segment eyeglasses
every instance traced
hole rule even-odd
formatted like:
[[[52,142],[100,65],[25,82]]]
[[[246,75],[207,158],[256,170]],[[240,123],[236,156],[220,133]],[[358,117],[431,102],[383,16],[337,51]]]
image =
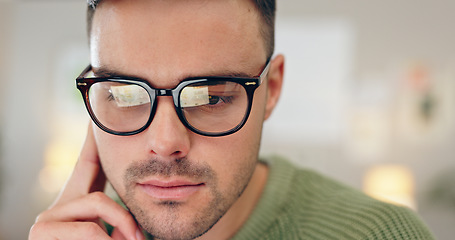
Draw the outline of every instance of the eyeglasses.
[[[154,89],[148,81],[139,78],[127,77],[94,77],[91,65],[86,68],[76,80],[76,84],[82,95],[87,109],[91,118],[99,128],[110,134],[125,136],[137,134],[148,128],[152,121],[156,111],[156,102],[158,96],[172,96],[176,112],[183,125],[195,133],[206,136],[223,136],[231,134],[241,129],[246,122],[250,113],[255,90],[259,87],[266,77],[271,61],[267,61],[266,65],[259,76],[250,78],[228,77],[194,77],[183,80],[174,89]]]

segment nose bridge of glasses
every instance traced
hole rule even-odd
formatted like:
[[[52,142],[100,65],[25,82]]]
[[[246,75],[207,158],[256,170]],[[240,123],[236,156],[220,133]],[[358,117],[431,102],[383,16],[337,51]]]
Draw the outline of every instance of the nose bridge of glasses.
[[[174,97],[173,96],[173,91],[170,89],[156,89],[155,91],[156,97],[161,96],[170,96],[174,98]],[[174,103],[176,100],[174,99]]]
[[[156,92],[156,96],[172,96],[172,90],[168,89],[157,89]]]
[[[155,95],[156,97],[161,96],[169,96],[173,98],[174,105],[177,109],[178,104],[178,100],[176,96],[174,95],[176,94],[175,90],[169,89],[155,89]]]

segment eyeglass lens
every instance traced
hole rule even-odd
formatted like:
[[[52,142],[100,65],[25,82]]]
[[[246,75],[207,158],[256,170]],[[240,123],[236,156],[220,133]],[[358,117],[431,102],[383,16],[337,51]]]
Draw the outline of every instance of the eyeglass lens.
[[[237,127],[243,120],[247,112],[248,104],[248,97],[245,88],[238,82],[224,81],[207,81],[200,83],[195,83],[188,85],[181,89],[178,96],[179,108],[177,110],[183,117],[187,124],[199,131],[213,134],[225,132]],[[146,125],[149,120],[155,99],[151,97],[146,89],[140,85],[120,83],[109,81],[107,82],[99,82],[92,85],[89,91],[89,99],[90,107],[97,120],[107,128],[117,132],[131,132],[140,129]]]

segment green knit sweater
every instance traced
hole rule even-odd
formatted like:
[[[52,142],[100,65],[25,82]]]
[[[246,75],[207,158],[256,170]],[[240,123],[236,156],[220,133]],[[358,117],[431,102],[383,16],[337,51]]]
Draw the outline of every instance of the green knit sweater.
[[[266,187],[258,204],[245,224],[233,238],[235,240],[295,240],[299,239],[318,240],[392,240],[396,239],[411,240],[430,240],[435,238],[414,212],[406,208],[388,204],[372,199],[359,191],[322,176],[312,171],[297,168],[285,160],[275,157],[263,161],[268,165],[270,170]],[[153,239],[149,234],[146,239]]]
[[[422,223],[414,212],[406,208],[387,204],[373,199],[354,189],[341,184],[311,171],[297,168],[286,161],[278,158],[272,158],[266,161],[270,169],[268,181],[262,197],[256,208],[246,223],[233,239],[237,240],[268,239],[346,239],[352,240],[359,239],[410,239],[414,240],[419,239],[429,240],[434,238],[426,226]]]

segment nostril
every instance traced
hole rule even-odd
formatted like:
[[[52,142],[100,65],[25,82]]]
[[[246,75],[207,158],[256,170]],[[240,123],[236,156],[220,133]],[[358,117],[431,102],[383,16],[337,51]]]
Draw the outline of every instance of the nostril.
[[[175,151],[172,155],[177,157],[177,159],[180,158],[181,155],[183,154],[182,151]]]

